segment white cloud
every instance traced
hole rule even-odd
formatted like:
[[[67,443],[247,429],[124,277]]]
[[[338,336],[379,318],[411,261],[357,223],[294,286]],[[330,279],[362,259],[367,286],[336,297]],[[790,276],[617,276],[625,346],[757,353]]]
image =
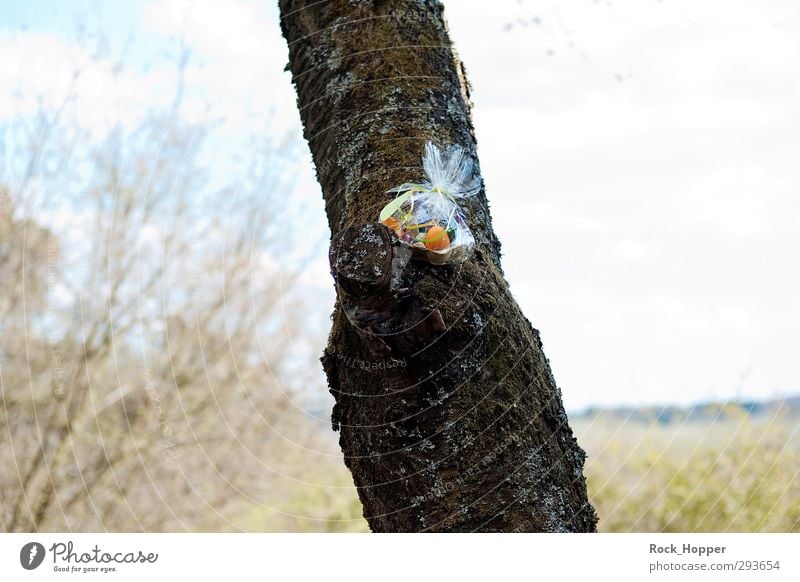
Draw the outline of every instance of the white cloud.
[[[298,118],[295,108],[295,99],[289,76],[284,70],[288,54],[285,42],[280,34],[276,9],[277,4],[239,0],[222,2],[207,0],[170,0],[166,2],[150,2],[143,9],[143,26],[164,36],[173,36],[182,40],[191,53],[191,60],[187,69],[187,85],[206,98],[202,101],[209,107],[211,113],[222,116],[228,128],[234,131],[252,127],[255,123],[270,118],[274,130],[285,131],[296,127]],[[282,115],[269,117],[273,111],[281,111]]]
[[[127,129],[134,127],[144,116],[148,107],[165,105],[171,97],[170,91],[175,87],[174,79],[165,69],[155,69],[145,74],[115,68],[116,63],[109,59],[95,58],[88,50],[65,38],[52,33],[0,33],[0,120],[8,121],[28,117],[37,113],[40,107],[51,112],[63,107],[62,114],[66,121],[74,121],[81,127],[90,131],[95,138],[100,138],[117,126]]]
[[[191,55],[184,76],[184,94],[181,112],[186,121],[201,122],[214,118],[223,120],[221,129],[231,134],[247,131],[269,120],[276,132],[284,132],[296,128],[298,119],[289,75],[283,71],[287,56],[286,44],[281,37],[274,5],[244,1],[216,2],[173,0],[169,2],[151,2],[143,7],[139,33],[155,33],[165,49],[171,38],[182,38]],[[65,115],[72,118],[98,138],[117,126],[130,129],[140,122],[150,108],[165,108],[172,102],[179,81],[175,64],[161,60],[158,65],[137,70],[130,67],[119,70],[113,58],[95,58],[89,49],[75,42],[68,33],[0,31],[0,119],[9,120],[36,113],[41,98],[43,107],[54,110],[68,99]]]
[[[725,329],[733,333],[741,335],[745,335],[754,333],[758,331],[760,325],[745,308],[735,305],[727,305],[721,307],[718,312],[717,317]]]
[[[259,3],[233,0],[222,3],[210,0],[168,0],[146,4],[143,11],[143,25],[167,36],[174,35],[182,37],[188,45],[204,55],[222,59],[235,58],[250,60],[261,60],[275,58],[274,35],[264,24],[274,24],[264,9],[264,3]]]
[[[652,250],[645,244],[639,241],[632,239],[622,239],[613,244],[613,250],[615,255],[621,259],[629,261],[638,261],[650,258],[652,257]]]
[[[689,223],[718,229],[725,233],[736,235],[764,235],[769,233],[771,225],[770,207],[777,201],[775,180],[761,167],[740,167],[721,170],[700,177],[688,185],[678,198],[684,217]]]

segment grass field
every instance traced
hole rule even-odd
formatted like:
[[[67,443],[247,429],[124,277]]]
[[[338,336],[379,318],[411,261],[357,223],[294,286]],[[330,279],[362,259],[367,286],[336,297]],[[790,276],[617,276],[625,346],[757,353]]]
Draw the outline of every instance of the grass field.
[[[572,422],[577,438],[588,454],[586,470],[590,496],[600,517],[599,530],[605,532],[800,532],[800,428],[794,416],[775,414],[752,416],[734,406],[727,406],[714,413],[692,420],[635,419],[602,413],[575,417]],[[337,458],[309,467],[304,480],[317,486],[283,482],[275,492],[280,511],[270,510],[252,516],[248,528],[290,531],[368,531],[349,473]]]
[[[589,454],[586,469],[590,496],[600,517],[599,530],[610,532],[800,532],[800,427],[796,419],[778,414],[754,418],[730,406],[713,421],[632,422],[600,416],[577,419],[573,424],[578,440]]]

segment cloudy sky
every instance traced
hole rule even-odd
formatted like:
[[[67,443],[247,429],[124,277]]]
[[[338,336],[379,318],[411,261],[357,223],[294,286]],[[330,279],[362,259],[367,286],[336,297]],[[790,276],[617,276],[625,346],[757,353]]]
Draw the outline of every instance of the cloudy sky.
[[[481,163],[512,289],[530,320],[539,328],[568,409],[592,404],[681,402],[737,396],[765,397],[800,391],[800,233],[800,4],[792,0],[483,1],[449,0],[446,4],[451,33],[471,79]],[[55,101],[72,89],[80,97],[72,115],[100,138],[118,123],[133,128],[149,107],[166,105],[175,84],[176,38],[191,50],[183,112],[187,118],[224,117],[218,149],[223,151],[257,121],[299,137],[299,124],[274,2],[174,0],[166,2],[0,1],[0,122],[9,123],[34,111],[30,96],[44,94]],[[307,155],[299,169],[296,197],[307,205],[309,229],[325,237],[323,206]],[[111,39],[99,62],[77,41],[76,24],[92,29],[98,25]],[[322,250],[307,276],[330,306],[333,300]],[[74,63],[87,62],[86,72],[76,83],[70,76]],[[328,324],[328,306],[317,314],[321,328]],[[124,70],[114,67],[119,56],[124,54]]]

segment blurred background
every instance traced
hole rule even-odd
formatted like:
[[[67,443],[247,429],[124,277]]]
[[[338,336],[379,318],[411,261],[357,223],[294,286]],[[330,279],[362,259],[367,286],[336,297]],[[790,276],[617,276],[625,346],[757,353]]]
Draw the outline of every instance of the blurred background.
[[[35,1],[0,0],[0,466],[0,529],[10,531],[366,531],[361,508],[328,420],[331,401],[319,363],[335,298],[326,259],[328,233],[322,200],[300,127],[275,1]],[[602,531],[800,531],[800,342],[800,233],[800,6],[789,0],[754,1],[445,1],[450,30],[471,81],[481,166],[513,293],[542,337],[579,441],[589,454],[586,471]]]

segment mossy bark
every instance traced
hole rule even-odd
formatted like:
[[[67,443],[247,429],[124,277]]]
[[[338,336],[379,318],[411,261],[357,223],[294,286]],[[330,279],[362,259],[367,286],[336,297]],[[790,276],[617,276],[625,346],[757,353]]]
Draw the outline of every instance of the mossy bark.
[[[583,468],[585,455],[574,438],[537,331],[528,323],[509,291],[500,266],[500,245],[492,229],[488,203],[484,191],[462,205],[477,242],[473,255],[461,265],[435,266],[409,259],[387,228],[374,223],[381,208],[392,198],[387,189],[421,177],[420,158],[425,140],[462,145],[476,158],[468,87],[462,66],[451,46],[440,2],[433,0],[280,0],[281,26],[289,46],[289,66],[296,86],[301,117],[323,191],[332,238],[330,259],[338,295],[329,342],[322,360],[335,401],[332,421],[364,507],[364,514],[373,531],[595,531],[597,517],[587,497]]]

